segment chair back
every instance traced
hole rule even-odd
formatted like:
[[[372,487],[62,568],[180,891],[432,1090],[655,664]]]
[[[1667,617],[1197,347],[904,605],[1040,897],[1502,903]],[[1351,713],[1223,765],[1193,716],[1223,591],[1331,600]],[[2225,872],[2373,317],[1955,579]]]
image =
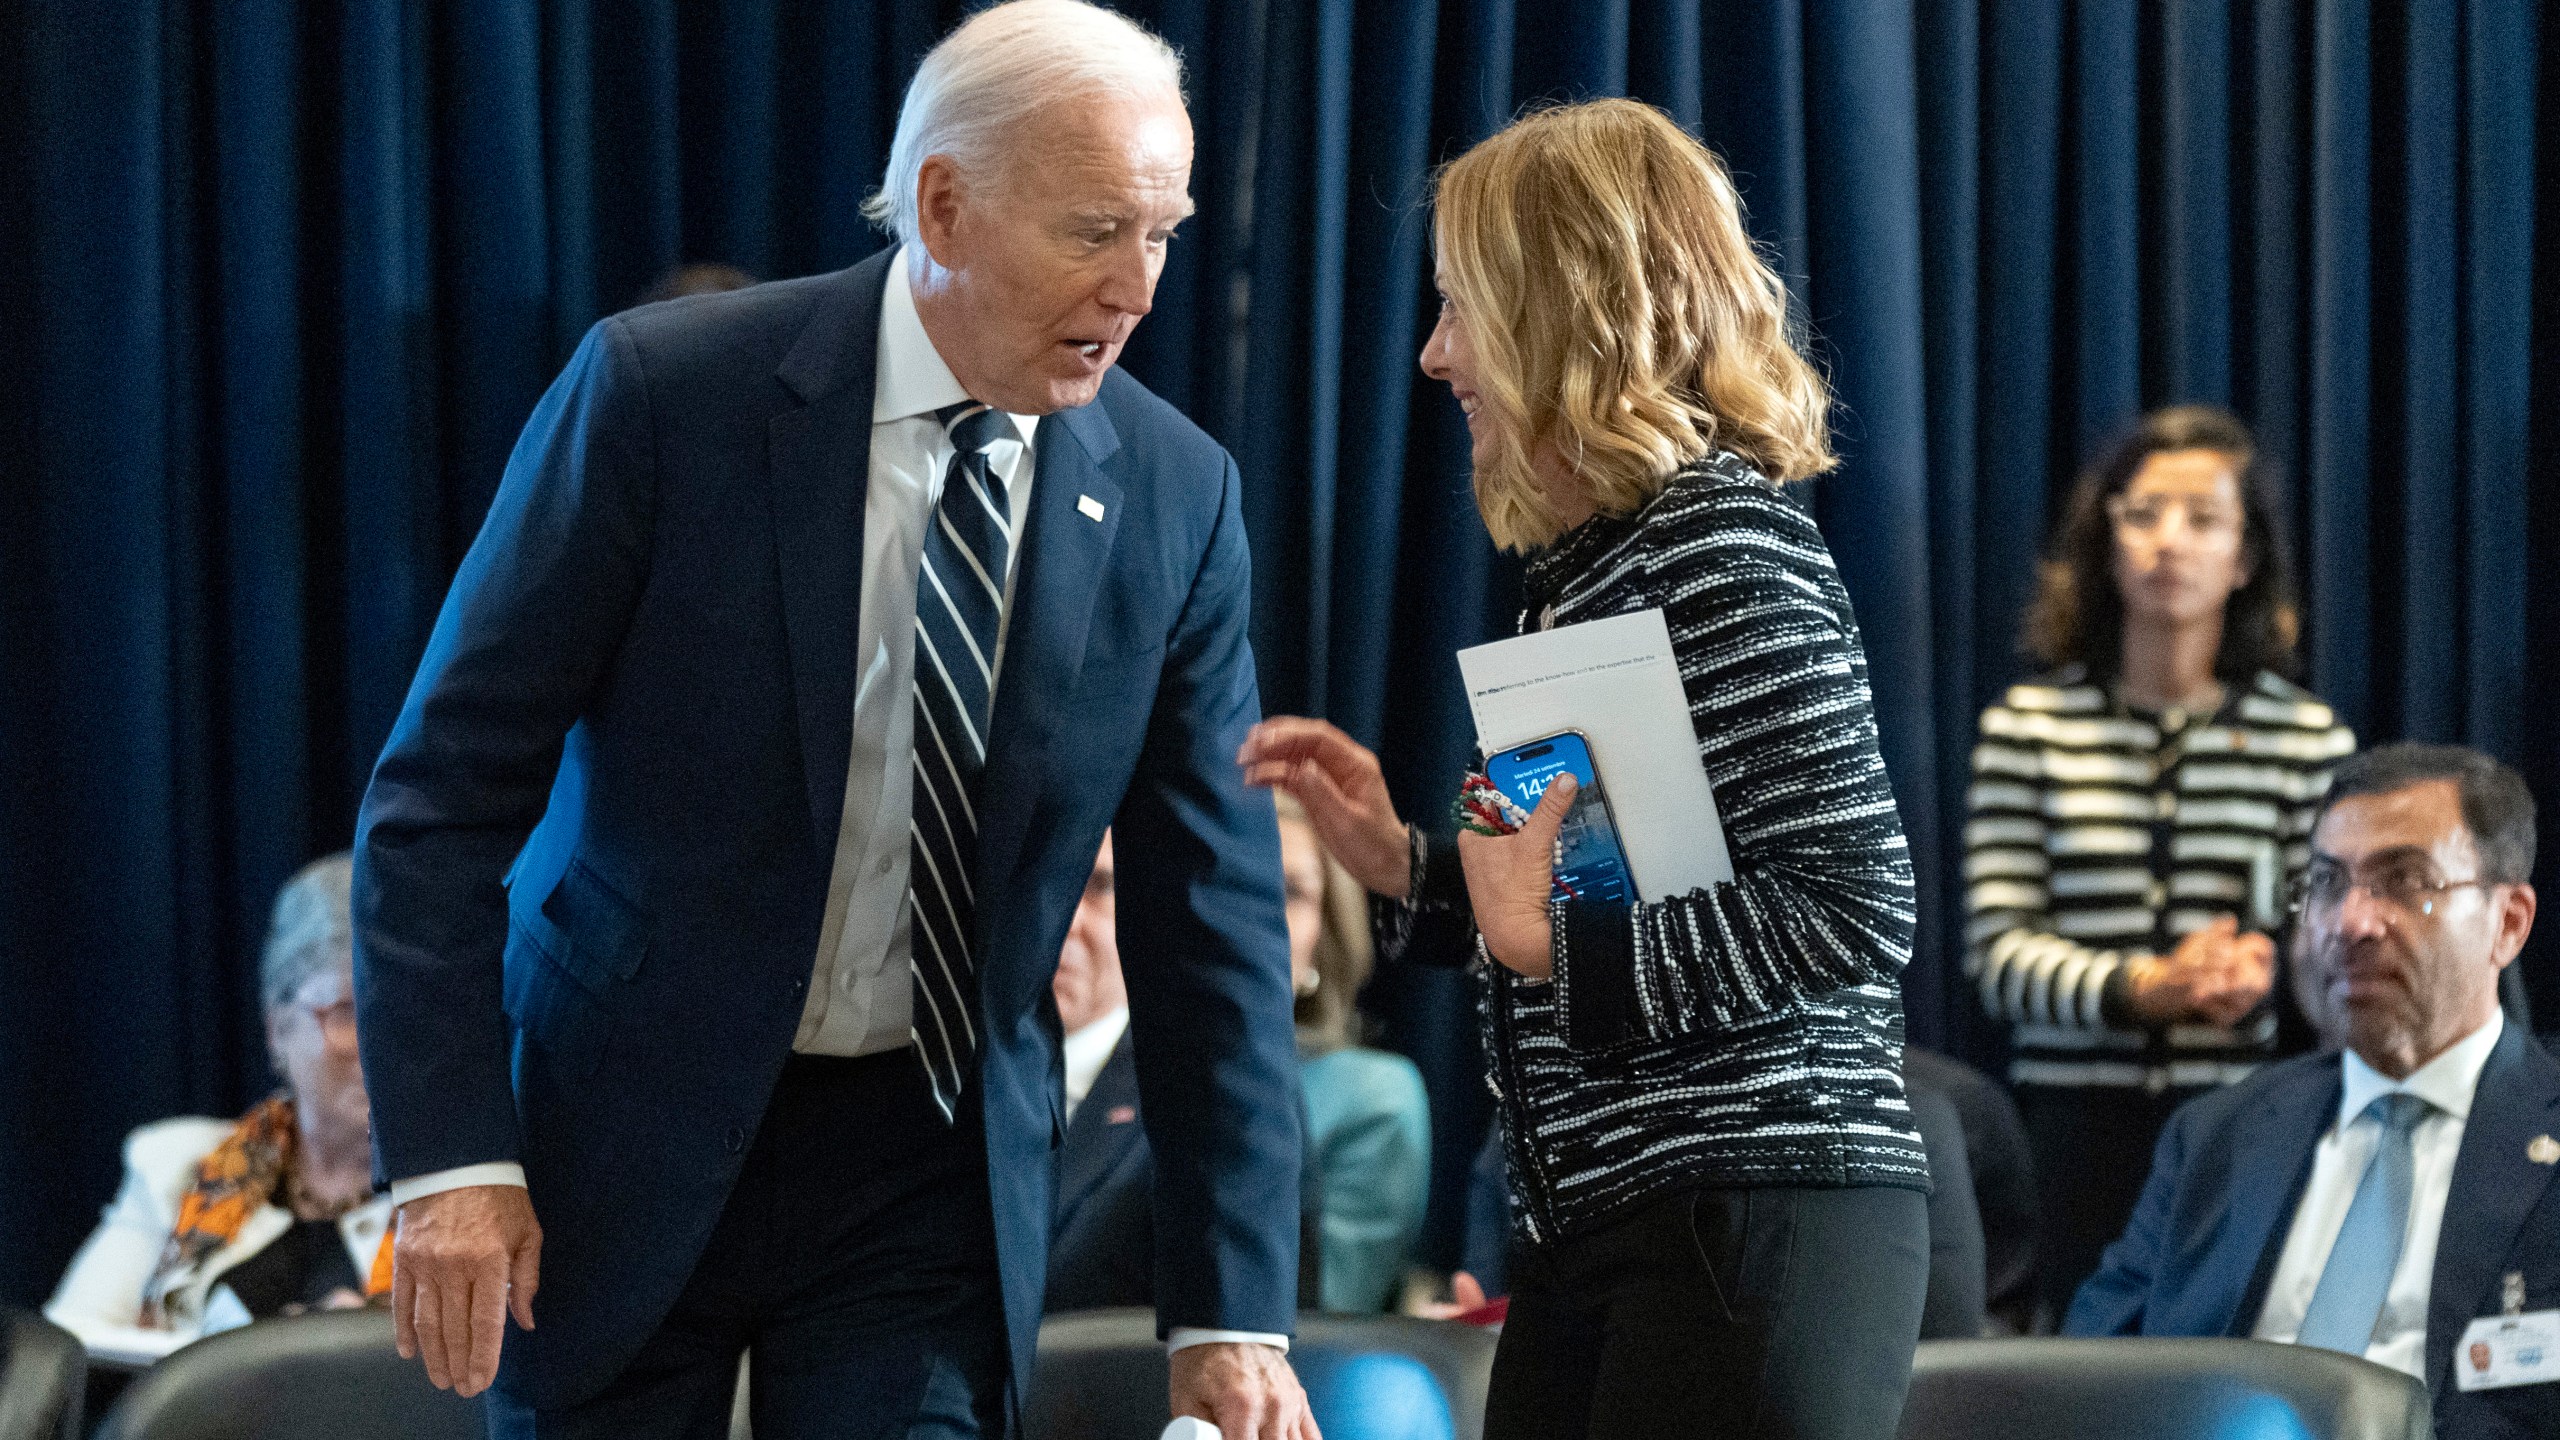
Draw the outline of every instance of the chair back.
[[[2431,1440],[2432,1423],[2427,1392],[2413,1377],[2341,1352],[2254,1340],[2139,1338],[2093,1339],[2037,1338],[1930,1342],[1919,1345],[1900,1431],[1901,1440],[2039,1440],[2066,1435],[2078,1440]]]
[[[86,1356],[77,1338],[33,1314],[0,1309],[0,1440],[80,1440],[86,1380]]]
[[[393,1320],[384,1310],[364,1308],[264,1321],[206,1338],[176,1351],[133,1382],[106,1417],[97,1440],[332,1440],[353,1436],[399,1436],[406,1440],[476,1440],[486,1433],[481,1404],[434,1388],[418,1362],[400,1359],[393,1346]]]
[[[1327,1440],[1480,1440],[1495,1337],[1480,1327],[1394,1316],[1309,1315],[1302,1315],[1290,1356]],[[1030,1440],[1155,1440],[1168,1422],[1169,1365],[1149,1309],[1113,1309],[1059,1315],[1043,1324],[1025,1418]]]

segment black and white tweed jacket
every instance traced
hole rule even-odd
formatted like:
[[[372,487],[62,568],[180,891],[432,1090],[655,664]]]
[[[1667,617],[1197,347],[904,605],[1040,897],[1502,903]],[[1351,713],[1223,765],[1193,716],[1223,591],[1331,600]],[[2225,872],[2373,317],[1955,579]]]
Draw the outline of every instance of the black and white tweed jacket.
[[[1587,521],[1531,563],[1524,629],[1662,607],[1683,676],[1700,751],[1725,826],[1737,878],[1707,891],[1636,905],[1557,902],[1552,983],[1525,981],[1476,952],[1490,1084],[1500,1099],[1518,1228],[1535,1243],[1590,1231],[1648,1200],[1691,1186],[1895,1186],[1927,1190],[1929,1173],[1899,1077],[1903,1022],[1897,984],[1916,925],[1914,877],[1878,742],[1861,643],[1848,596],[1819,532],[1806,512],[1735,456],[1723,453],[1684,471],[1635,516]],[[1467,900],[1453,848],[1416,837],[1413,901],[1379,907],[1381,948],[1395,954],[1433,914],[1463,921]]]

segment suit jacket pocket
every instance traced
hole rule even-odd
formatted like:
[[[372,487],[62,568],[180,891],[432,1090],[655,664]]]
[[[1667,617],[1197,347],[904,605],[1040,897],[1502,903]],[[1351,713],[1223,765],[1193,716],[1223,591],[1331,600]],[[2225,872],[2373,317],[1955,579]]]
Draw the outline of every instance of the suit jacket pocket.
[[[544,947],[545,953],[598,994],[605,994],[610,986],[633,979],[647,955],[649,926],[644,912],[580,859],[573,857],[557,885],[540,907],[543,918],[556,928],[561,944]]]
[[[504,1003],[507,1013],[560,1078],[575,1080],[591,1074],[610,1037],[611,1019],[597,999],[588,980],[575,974],[562,960],[568,947],[556,943],[557,932],[547,937],[540,922],[514,921],[505,970]]]

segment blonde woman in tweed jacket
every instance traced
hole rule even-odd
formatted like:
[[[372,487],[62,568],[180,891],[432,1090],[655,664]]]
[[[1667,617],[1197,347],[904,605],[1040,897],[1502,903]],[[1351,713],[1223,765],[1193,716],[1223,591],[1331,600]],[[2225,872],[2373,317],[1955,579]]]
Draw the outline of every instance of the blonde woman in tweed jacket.
[[[1686,684],[1698,747],[1730,836],[1734,881],[1637,904],[1550,900],[1549,847],[1571,795],[1560,783],[1519,835],[1427,842],[1395,814],[1373,755],[1325,722],[1282,716],[1260,726],[1241,754],[1249,779],[1298,796],[1331,849],[1376,896],[1386,954],[1435,914],[1473,923],[1486,1041],[1517,1205],[1510,1307],[1488,1402],[1488,1436],[1780,1435],[1882,1440],[1894,1434],[1925,1290],[1927,1166],[1901,1087],[1898,974],[1910,951],[1914,883],[1879,751],[1856,620],[1820,532],[1779,485],[1830,470],[1826,390],[1789,335],[1783,286],[1752,248],[1722,164],[1658,111],[1622,100],[1533,113],[1450,165],[1438,185],[1436,243],[1443,311],[1421,361],[1467,411],[1479,508],[1496,543],[1532,554],[1526,629],[1661,607]]]

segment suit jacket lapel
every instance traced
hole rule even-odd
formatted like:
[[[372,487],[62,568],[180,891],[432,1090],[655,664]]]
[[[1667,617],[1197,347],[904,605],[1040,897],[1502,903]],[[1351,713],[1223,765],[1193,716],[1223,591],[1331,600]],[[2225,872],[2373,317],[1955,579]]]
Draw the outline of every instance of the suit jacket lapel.
[[[1057,1207],[1059,1228],[1064,1228],[1095,1188],[1117,1170],[1130,1145],[1144,1134],[1133,1119],[1113,1124],[1112,1113],[1125,1107],[1134,1109],[1138,1098],[1133,1052],[1128,1034],[1124,1033],[1068,1125]]]
[[[1001,895],[1022,846],[1040,784],[1045,751],[1058,711],[1072,692],[1083,663],[1090,622],[1122,513],[1122,492],[1103,467],[1119,447],[1116,431],[1099,402],[1046,417],[1036,431],[1032,497],[993,704],[989,759],[980,783],[982,796],[1006,797],[1004,803],[982,803],[976,893]],[[1005,921],[992,906],[980,904],[975,918],[982,957],[994,928]]]
[[[2554,1176],[2555,1166],[2532,1163],[2526,1149],[2535,1136],[2560,1131],[2560,1066],[2510,1019],[2480,1076],[2457,1156],[2431,1277],[2426,1358],[2430,1389],[2442,1396],[2453,1383],[2448,1370],[2452,1349],[2463,1328],[2493,1301],[2493,1287],[2523,1223]]]
[[[2308,1178],[2319,1138],[2335,1121],[2342,1083],[2339,1061],[2333,1057],[2318,1067],[2306,1067],[2296,1083],[2272,1089],[2240,1130],[2242,1148],[2267,1156],[2266,1161],[2242,1172],[2247,1183],[2234,1184],[2228,1215],[2232,1245],[2224,1253],[2255,1258],[2241,1294],[2230,1309],[2225,1334],[2245,1337],[2255,1326]]]
[[[881,298],[892,248],[844,272],[843,287],[817,306],[776,375],[805,404],[772,419],[768,428],[773,523],[801,749],[815,842],[822,854],[832,853],[837,838],[847,777],[859,639],[861,561]]]

